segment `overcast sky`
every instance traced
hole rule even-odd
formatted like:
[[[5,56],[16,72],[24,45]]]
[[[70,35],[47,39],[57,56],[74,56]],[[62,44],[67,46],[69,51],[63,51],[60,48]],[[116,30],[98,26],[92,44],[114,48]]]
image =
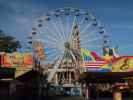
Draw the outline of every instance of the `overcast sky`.
[[[31,30],[31,28],[34,22],[41,16],[46,12],[52,9],[66,7],[73,7],[85,9],[89,9],[96,17],[98,19],[101,21],[111,38],[111,44],[115,46],[119,46],[120,50],[120,54],[125,55],[133,55],[133,0],[0,0],[0,29],[1,29],[6,33],[10,35],[14,36],[21,41],[24,45],[27,35]]]

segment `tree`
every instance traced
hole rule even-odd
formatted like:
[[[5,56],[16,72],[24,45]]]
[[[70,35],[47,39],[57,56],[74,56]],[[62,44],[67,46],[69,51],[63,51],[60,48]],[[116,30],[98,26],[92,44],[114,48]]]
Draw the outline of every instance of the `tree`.
[[[14,51],[16,51],[16,49],[21,47],[20,42],[16,40],[16,38],[11,36],[5,35],[5,34],[1,29],[0,32],[0,52],[6,52],[10,53]]]

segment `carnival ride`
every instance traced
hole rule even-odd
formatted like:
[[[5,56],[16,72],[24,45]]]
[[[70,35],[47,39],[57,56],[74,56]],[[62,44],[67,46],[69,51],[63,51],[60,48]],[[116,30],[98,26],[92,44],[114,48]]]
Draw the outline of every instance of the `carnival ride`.
[[[43,16],[37,20],[32,28],[32,32],[29,35],[28,39],[29,49],[33,52],[27,53],[26,57],[22,56],[20,57],[21,54],[17,53],[11,54],[5,54],[7,53],[2,54],[1,58],[2,64],[1,62],[2,67],[8,68],[12,66],[15,66],[14,63],[17,64],[15,68],[17,73],[16,72],[15,78],[19,77],[29,71],[34,70],[39,71],[40,68],[42,72],[45,76],[47,73],[47,78],[48,82],[56,86],[60,85],[64,87],[73,87],[77,81],[84,81],[88,83],[106,82],[113,81],[117,82],[119,80],[128,80],[128,78],[133,76],[132,70],[133,72],[133,56],[126,56],[120,57],[116,52],[118,48],[111,48],[108,34],[107,33],[100,21],[96,19],[96,17],[89,12],[81,9],[75,8],[58,8],[60,9],[55,9],[47,13]],[[16,58],[19,62],[15,61]],[[25,58],[27,60],[21,60]],[[27,68],[26,65],[30,65]],[[103,56],[99,56],[98,53],[101,55]]]
[[[48,81],[50,81],[55,78],[54,77],[54,76],[58,71],[58,75],[56,77],[57,80],[64,81],[70,84],[73,79],[74,81],[76,77],[79,73],[79,70],[81,66],[82,60],[81,52],[82,52],[81,48],[100,51],[104,47],[108,46],[108,35],[103,27],[99,21],[89,12],[85,11],[81,9],[73,8],[58,8],[60,9],[56,9],[49,12],[44,16],[38,20],[38,21],[32,29],[33,32],[30,34],[29,39],[30,39],[29,43],[32,44],[33,51],[36,58],[40,60],[42,65],[49,65],[54,64],[48,76]],[[45,61],[44,63],[44,59],[40,59],[37,53],[36,46],[34,46],[38,43],[44,45],[45,49],[46,57]],[[67,77],[66,78],[66,79],[63,78]]]

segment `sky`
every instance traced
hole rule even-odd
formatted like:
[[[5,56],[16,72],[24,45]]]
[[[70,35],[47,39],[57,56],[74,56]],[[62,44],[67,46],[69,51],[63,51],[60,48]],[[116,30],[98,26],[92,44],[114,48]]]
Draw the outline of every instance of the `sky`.
[[[103,24],[106,30],[110,37],[111,45],[114,46],[118,46],[119,48],[119,53],[122,55],[133,55],[133,5],[133,0],[0,0],[0,29],[4,31],[6,34],[11,35],[15,37],[19,40],[21,41],[22,45],[26,45],[26,38],[31,30],[32,27],[35,21],[39,18],[46,12],[53,9],[66,7],[70,7],[83,9],[88,10],[93,14],[94,14],[97,19]]]

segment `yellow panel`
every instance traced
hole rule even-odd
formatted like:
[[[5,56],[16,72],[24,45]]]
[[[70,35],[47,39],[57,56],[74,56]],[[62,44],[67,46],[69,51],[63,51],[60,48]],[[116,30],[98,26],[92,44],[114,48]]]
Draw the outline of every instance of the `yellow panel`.
[[[121,57],[121,58],[113,62],[112,67],[112,71],[115,72],[128,72],[133,71],[133,57]]]

